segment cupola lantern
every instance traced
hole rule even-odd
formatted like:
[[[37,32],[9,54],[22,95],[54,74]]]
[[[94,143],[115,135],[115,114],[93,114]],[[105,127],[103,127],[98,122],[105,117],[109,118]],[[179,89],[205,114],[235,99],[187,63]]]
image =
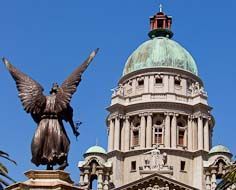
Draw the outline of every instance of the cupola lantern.
[[[154,15],[155,16],[150,17],[150,30],[149,34],[148,34],[151,39],[157,37],[161,36],[164,37],[171,38],[173,36],[173,32],[171,31],[172,17],[170,16],[165,15],[165,14],[162,9],[162,5],[160,5],[160,9],[159,12]]]

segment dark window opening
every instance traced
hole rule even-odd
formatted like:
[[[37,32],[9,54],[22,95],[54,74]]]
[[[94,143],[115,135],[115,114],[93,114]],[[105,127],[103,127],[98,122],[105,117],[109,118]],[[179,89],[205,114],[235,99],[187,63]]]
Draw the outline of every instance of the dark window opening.
[[[131,164],[131,171],[136,171],[136,161],[132,161]]]
[[[96,190],[97,188],[97,175],[91,175],[90,180],[90,189],[92,190]]]
[[[184,127],[184,124],[182,122],[178,122],[177,125],[177,126],[182,127]]]
[[[163,20],[158,20],[157,25],[158,28],[163,28]]]
[[[155,81],[156,84],[162,84],[163,83],[163,79],[161,78],[156,78]]]
[[[175,80],[175,85],[179,85],[180,86],[181,85],[181,81],[179,80]]]
[[[137,146],[139,143],[139,131],[133,131],[133,146]]]
[[[184,137],[185,131],[184,130],[180,130],[179,133],[179,145],[183,146],[184,144]]]
[[[180,171],[185,171],[185,161],[181,161],[180,164]]]
[[[162,123],[162,121],[161,120],[157,120],[156,123],[156,125],[161,125]]]
[[[139,80],[138,83],[139,86],[143,86],[144,84],[144,80]]]

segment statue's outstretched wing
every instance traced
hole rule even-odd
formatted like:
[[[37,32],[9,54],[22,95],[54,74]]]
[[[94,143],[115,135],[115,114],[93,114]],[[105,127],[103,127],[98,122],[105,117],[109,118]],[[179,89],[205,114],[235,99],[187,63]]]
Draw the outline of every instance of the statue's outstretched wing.
[[[55,103],[57,113],[61,112],[62,111],[67,108],[68,104],[69,104],[73,94],[74,94],[81,80],[81,77],[83,73],[86,69],[97,53],[99,49],[95,49],[84,62],[64,81],[58,91],[56,97],[56,105]]]
[[[22,104],[24,108],[27,113],[35,114],[39,114],[44,107],[46,103],[46,98],[43,94],[43,90],[44,90],[41,85],[19,70],[12,65],[7,59],[3,58],[3,62],[7,68],[14,80],[15,80],[16,84]]]

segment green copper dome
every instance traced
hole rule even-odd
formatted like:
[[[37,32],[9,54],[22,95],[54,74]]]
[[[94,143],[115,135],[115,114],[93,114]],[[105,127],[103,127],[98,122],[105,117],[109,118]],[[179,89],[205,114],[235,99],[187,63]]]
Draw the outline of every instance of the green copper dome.
[[[106,153],[105,149],[101,147],[96,145],[97,146],[93,146],[89,148],[86,152],[87,153],[99,153],[106,154]]]
[[[195,62],[193,58],[190,53],[179,44],[176,42],[168,38],[164,37],[156,37],[154,38],[149,40],[140,45],[130,56],[127,61],[124,68],[123,72],[123,76],[129,73],[139,70],[149,68],[174,68],[184,70],[192,73],[196,75],[198,75],[198,70]]]
[[[218,146],[214,146],[213,149],[212,147],[209,153],[211,154],[216,153],[231,153],[229,149],[226,147],[222,145],[216,145]]]

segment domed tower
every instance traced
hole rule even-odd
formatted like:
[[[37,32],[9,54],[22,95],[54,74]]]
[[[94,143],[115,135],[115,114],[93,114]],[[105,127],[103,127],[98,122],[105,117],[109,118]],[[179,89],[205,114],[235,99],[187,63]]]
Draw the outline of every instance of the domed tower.
[[[212,130],[214,126],[214,119],[210,112],[212,108],[208,104],[203,82],[199,76],[197,66],[195,60],[187,50],[177,42],[172,39],[173,35],[171,30],[172,18],[161,11],[150,18],[150,31],[148,35],[151,38],[139,46],[129,57],[125,65],[121,79],[119,80],[117,89],[112,93],[111,104],[108,108],[109,114],[107,118],[108,134],[108,158],[113,164],[113,171],[112,180],[116,188],[151,175],[158,174],[190,186],[201,189],[205,189],[205,180],[203,163],[208,159],[208,155],[212,142]]]

